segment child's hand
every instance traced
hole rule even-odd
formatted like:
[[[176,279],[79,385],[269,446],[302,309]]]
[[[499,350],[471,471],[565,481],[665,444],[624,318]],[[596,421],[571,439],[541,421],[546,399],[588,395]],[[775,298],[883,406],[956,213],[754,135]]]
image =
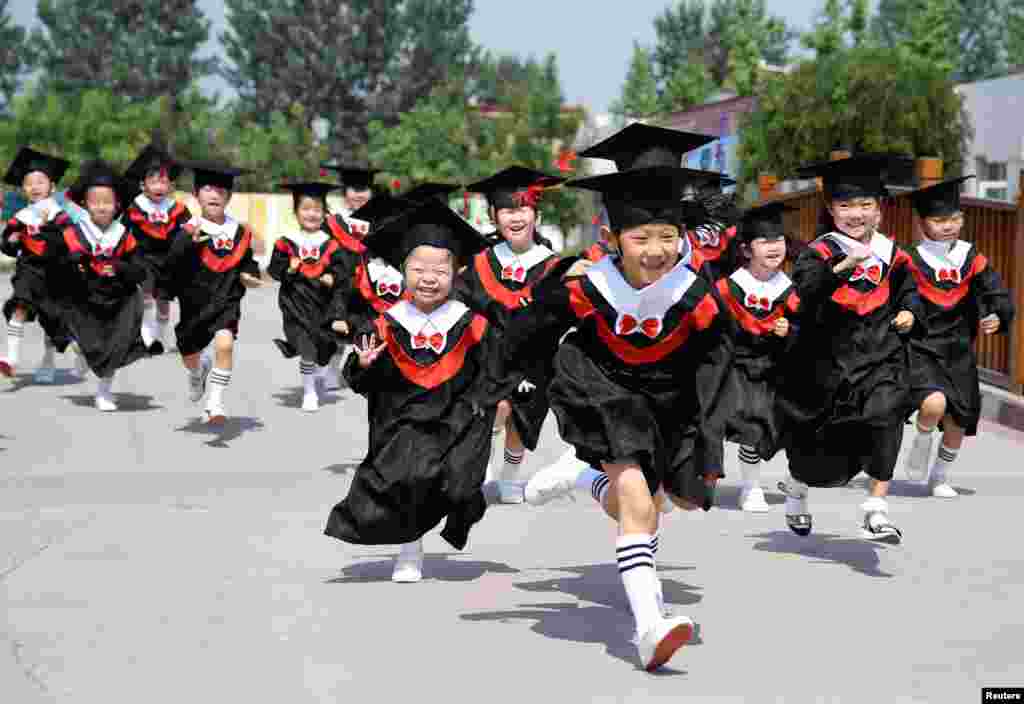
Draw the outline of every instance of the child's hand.
[[[327,287],[333,287],[334,283],[334,279],[333,275],[329,273],[325,273],[318,279],[322,284]]]
[[[914,316],[910,311],[904,310],[899,312],[892,322],[893,326],[897,329],[898,332],[908,332],[913,326],[915,321]]]
[[[293,273],[298,270],[301,264],[301,260],[297,257],[290,257],[289,266],[289,270],[288,268],[289,273]]]
[[[790,328],[790,323],[787,318],[782,317],[775,321],[773,332],[774,334],[780,337],[785,337],[789,334]]]
[[[852,247],[850,251],[846,253],[845,259],[835,268],[835,272],[838,273],[853,268],[867,260],[872,256],[872,250],[870,246],[858,243]]]
[[[240,279],[244,286],[248,287],[257,288],[263,286],[263,282],[260,278],[244,272],[240,274]]]
[[[348,323],[344,321],[339,320],[333,322],[331,326],[332,330],[337,333],[341,335],[347,335],[349,332],[349,328]]]
[[[362,344],[356,344],[356,352],[360,368],[365,369],[374,363],[387,346],[386,342],[381,342],[378,346],[376,335],[372,334],[368,337],[364,335],[362,339]]]
[[[979,321],[979,327],[981,332],[986,335],[991,335],[997,332],[1000,327],[1000,318],[995,314],[993,313],[986,316]]]

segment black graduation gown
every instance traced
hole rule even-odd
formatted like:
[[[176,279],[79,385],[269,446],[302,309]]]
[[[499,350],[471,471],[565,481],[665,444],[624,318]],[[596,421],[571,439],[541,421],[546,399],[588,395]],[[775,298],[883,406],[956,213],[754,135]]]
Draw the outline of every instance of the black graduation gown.
[[[136,261],[137,245],[128,229],[111,251],[96,251],[78,225],[48,231],[48,256],[52,257],[64,283],[60,288],[68,329],[77,342],[91,370],[100,378],[108,377],[118,370],[148,355],[140,334],[143,312],[143,304],[140,286],[145,279],[145,269]],[[112,274],[105,271],[107,266],[112,266]]]
[[[63,308],[60,304],[60,278],[54,270],[54,260],[47,256],[48,236],[44,230],[54,228],[59,232],[70,224],[70,219],[65,212],[60,212],[43,227],[30,227],[17,218],[10,219],[0,238],[0,252],[16,258],[15,271],[11,281],[13,294],[3,305],[4,320],[11,320],[17,306],[22,306],[27,312],[26,322],[37,320],[58,351],[64,352],[71,341]],[[11,243],[9,237],[16,234],[20,236],[18,241]]]
[[[408,298],[402,280],[388,281],[375,279],[371,273],[370,261],[371,255],[367,251],[360,254],[350,250],[341,249],[342,263],[339,268],[343,278],[341,284],[337,287],[331,317],[331,323],[335,320],[347,322],[350,332],[346,339],[358,339],[361,335],[373,333],[377,318],[400,300]]]
[[[295,243],[287,238],[282,237],[276,241],[267,271],[270,276],[280,282],[278,301],[286,340],[302,359],[312,360],[322,366],[327,365],[337,350],[337,341],[327,321],[335,294],[334,290],[342,276],[341,272],[344,262],[340,247],[333,239],[326,239],[315,253],[316,259],[311,256],[304,260],[296,271],[289,272],[291,257],[299,257],[301,253]],[[335,286],[328,287],[318,280],[325,274],[331,274],[335,280]]]
[[[488,321],[499,330],[505,331],[512,313],[530,304],[534,287],[550,273],[559,262],[559,258],[553,255],[531,267],[526,273],[523,283],[502,277],[502,265],[492,247],[477,254],[465,271],[455,282],[455,296],[475,311],[487,317]],[[550,357],[533,359],[529,367],[522,368],[526,378],[538,388],[530,394],[515,394],[511,399],[513,423],[525,447],[532,451],[536,449],[540,433],[549,410],[545,390],[553,373]]]
[[[574,262],[566,259],[535,288],[532,304],[513,315],[506,336],[506,359],[511,370],[554,357],[554,373],[548,388],[548,399],[557,419],[561,437],[575,448],[578,459],[600,468],[601,463],[631,459],[640,464],[652,494],[661,486],[675,496],[691,500],[709,510],[714,494],[704,483],[703,476],[723,477],[724,398],[725,381],[732,363],[731,344],[710,285],[682,263],[665,276],[674,277],[664,283],[680,284],[681,293],[664,312],[654,338],[638,332],[616,332],[620,314],[590,279],[598,267],[615,268],[615,260],[606,256],[583,276],[563,281],[561,276]],[[577,332],[561,338],[572,327]]]
[[[466,544],[471,526],[482,518],[486,507],[481,489],[489,459],[493,425],[497,405],[512,383],[502,379],[500,345],[486,319],[467,310],[448,332],[440,356],[430,349],[413,349],[411,334],[386,312],[376,322],[377,335],[388,347],[369,369],[360,369],[355,353],[349,357],[343,370],[351,388],[368,399],[369,431],[368,453],[356,471],[348,496],[332,510],[324,533],[347,542],[359,544],[399,544],[417,540],[446,518],[441,536],[460,551]]]
[[[214,237],[198,243],[193,241],[191,224],[184,229],[181,236],[175,238],[166,265],[167,282],[161,288],[180,301],[180,321],[175,328],[178,349],[182,355],[194,354],[206,348],[220,329],[231,330],[237,337],[241,312],[241,302],[246,292],[240,276],[243,272],[259,278],[260,272],[252,250],[253,232],[243,223],[239,223],[230,248],[216,249]]]
[[[129,229],[137,242],[139,263],[145,268],[147,274],[146,287],[153,287],[156,299],[168,300],[168,294],[159,288],[158,284],[166,280],[164,272],[172,244],[193,217],[185,205],[177,201],[169,211],[167,222],[154,222],[149,215],[133,201],[128,207],[122,217],[122,221]]]
[[[946,398],[946,411],[969,436],[976,435],[981,409],[981,399],[975,344],[980,319],[994,313],[1000,320],[999,333],[1007,334],[1016,315],[1009,292],[986,258],[970,243],[958,242],[956,246],[968,249],[961,266],[946,266],[917,247],[910,251],[913,272],[921,297],[927,335],[910,341],[910,363],[911,411],[916,410],[927,396],[940,390]]]
[[[894,465],[909,401],[908,338],[924,334],[924,317],[908,254],[889,239],[892,254],[877,271],[877,285],[853,268],[836,275],[832,269],[846,257],[837,241],[828,235],[815,241],[797,257],[792,276],[801,307],[801,329],[793,348],[780,369],[783,376],[776,395],[784,426],[782,442],[788,450],[791,475],[810,486],[842,486],[861,471],[883,475],[892,472],[892,467],[871,466],[881,464]],[[891,323],[901,310],[910,310],[916,320],[909,334],[898,333]],[[886,437],[888,445],[880,455],[879,443],[879,437]],[[888,429],[898,436],[893,438],[875,432]]]
[[[784,282],[775,290],[773,300],[748,292],[734,276],[719,279],[716,285],[720,300],[732,321],[729,327],[735,353],[734,363],[728,378],[725,396],[730,409],[725,414],[725,439],[756,449],[762,458],[771,458],[777,451],[780,430],[775,403],[778,378],[777,369],[793,346],[798,333],[799,300],[794,284],[780,272]],[[790,322],[789,334],[783,338],[774,334],[774,325],[782,317]]]

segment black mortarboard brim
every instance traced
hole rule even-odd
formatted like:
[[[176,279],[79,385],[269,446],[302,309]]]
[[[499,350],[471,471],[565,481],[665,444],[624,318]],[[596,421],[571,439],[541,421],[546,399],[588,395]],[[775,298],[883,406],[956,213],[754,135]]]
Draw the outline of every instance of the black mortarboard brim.
[[[947,180],[921,188],[899,194],[899,196],[909,196],[918,215],[922,217],[946,217],[961,211],[961,186],[967,179],[974,178],[974,174],[963,177]]]
[[[517,208],[524,204],[529,204],[519,194],[529,193],[531,188],[538,189],[544,189],[563,183],[565,179],[520,166],[511,166],[485,179],[469,185],[465,190],[476,193],[483,193],[491,206],[497,209],[506,208]]]
[[[458,185],[430,182],[425,182],[401,194],[401,198],[416,202],[423,202],[429,199],[448,195],[459,188]]]
[[[307,196],[313,198],[322,202],[326,202],[327,193],[342,188],[339,184],[320,182],[297,182],[281,184],[280,189],[290,191],[295,199],[303,196]]]
[[[126,178],[142,182],[151,171],[166,170],[169,179],[174,181],[181,175],[182,165],[168,153],[155,145],[151,144],[145,148],[128,168],[125,173]]]
[[[401,196],[394,196],[388,193],[383,193],[372,198],[362,207],[351,213],[352,218],[366,221],[376,226],[391,218],[398,216],[417,207],[419,203]]]
[[[801,167],[797,175],[803,178],[821,177],[827,199],[840,200],[854,198],[880,198],[888,195],[885,185],[889,172],[901,171],[906,161],[913,159],[904,156],[891,154],[865,153],[854,155],[848,158],[822,162]]]
[[[402,270],[405,260],[415,248],[426,245],[446,249],[454,253],[457,259],[463,261],[488,247],[489,243],[479,232],[446,205],[435,200],[430,200],[395,217],[386,220],[362,241],[370,251],[386,261],[397,269]]]
[[[580,153],[580,157],[609,159],[615,162],[619,171],[656,166],[680,167],[684,154],[714,141],[717,137],[637,123],[633,123],[610,137]]]
[[[197,191],[207,185],[223,188],[229,191],[233,191],[235,178],[249,172],[250,170],[237,168],[226,165],[207,162],[192,162],[184,164],[194,172],[194,190]]]
[[[663,223],[683,227],[687,205],[681,198],[688,187],[705,188],[715,184],[720,187],[736,183],[731,179],[718,172],[695,170],[677,167],[659,166],[626,171],[570,181],[565,186],[601,192],[608,215],[611,230],[617,233],[646,224]]]
[[[18,188],[22,188],[25,176],[32,172],[39,171],[47,175],[54,185],[59,182],[70,165],[69,161],[42,153],[27,147],[22,147],[19,151],[4,177],[4,183]]]
[[[345,188],[351,188],[357,190],[366,190],[372,187],[375,176],[381,172],[381,170],[372,168],[342,165],[331,163],[322,163],[321,168],[333,171],[339,174],[339,178]]]
[[[84,163],[80,170],[79,178],[72,188],[68,190],[68,195],[73,202],[84,209],[86,205],[86,197],[90,188],[103,186],[114,190],[120,204],[120,209],[123,210],[137,193],[137,187],[116,171],[109,163],[99,160]]]
[[[785,214],[789,212],[796,212],[798,209],[788,205],[782,201],[774,201],[758,206],[752,207],[743,212],[740,218],[739,231],[739,238],[746,243],[758,238],[774,239],[785,237],[786,233]]]

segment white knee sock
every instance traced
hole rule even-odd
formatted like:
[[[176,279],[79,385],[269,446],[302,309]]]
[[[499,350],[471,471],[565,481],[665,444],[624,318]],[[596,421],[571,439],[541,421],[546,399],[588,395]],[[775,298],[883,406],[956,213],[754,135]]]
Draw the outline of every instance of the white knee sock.
[[[641,637],[662,618],[657,599],[657,581],[651,544],[653,536],[649,534],[633,534],[620,536],[616,542],[616,554],[618,567],[630,606],[636,622],[636,631]]]
[[[743,483],[750,487],[756,486],[760,480],[760,467],[761,459],[756,449],[752,447],[740,444],[739,451],[740,468]]]
[[[582,488],[588,489],[595,501],[599,503],[603,508],[607,508],[606,500],[610,484],[610,481],[607,475],[592,468],[588,467],[581,475],[577,482],[577,487],[584,485]]]
[[[300,374],[302,381],[304,394],[308,395],[316,393],[316,374],[317,366],[313,361],[300,360]]]
[[[111,373],[109,376],[98,379],[97,390],[97,396],[108,398],[112,395],[112,386],[114,379],[114,373]]]
[[[156,313],[155,301],[151,298],[145,297],[144,303],[143,317],[140,332],[144,345],[148,347],[155,341],[154,330],[155,325],[153,319]]]
[[[950,470],[960,450],[949,448],[943,442],[940,446],[935,463],[932,468],[930,478],[933,483],[937,484],[948,483],[950,476]]]
[[[208,381],[209,391],[208,404],[212,406],[220,406],[222,403],[223,392],[230,383],[232,373],[232,369],[226,369],[214,368],[211,372]]]
[[[517,451],[509,449],[506,445],[504,449],[504,462],[501,473],[501,479],[506,480],[513,480],[518,477],[521,464],[522,464],[525,453],[523,449]]]
[[[7,359],[13,365],[19,364],[20,356],[20,348],[24,335],[24,322],[11,319],[7,324],[8,337],[7,342]]]

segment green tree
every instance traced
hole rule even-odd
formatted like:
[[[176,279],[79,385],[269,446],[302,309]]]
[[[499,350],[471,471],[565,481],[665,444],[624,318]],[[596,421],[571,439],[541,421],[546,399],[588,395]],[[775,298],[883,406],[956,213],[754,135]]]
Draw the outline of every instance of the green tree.
[[[885,151],[942,157],[950,174],[960,173],[967,143],[972,133],[963,102],[947,72],[921,57],[882,47],[867,47],[843,51],[812,61],[806,61],[789,74],[771,82],[760,96],[758,110],[747,116],[741,128],[741,179],[748,183],[763,171],[789,177],[798,165],[820,159],[838,144],[849,145],[860,151]],[[835,98],[841,85],[844,104],[838,107]]]
[[[112,3],[108,0],[39,0],[38,15],[43,29],[33,32],[32,44],[38,51],[43,80],[61,95],[70,96],[92,89],[110,89],[114,94],[130,100],[149,101],[161,95],[175,96],[184,92],[197,80],[211,73],[217,64],[215,59],[197,57],[198,48],[208,39],[210,23],[199,9],[195,0],[136,0]]]
[[[840,0],[826,0],[824,7],[816,21],[812,31],[801,36],[801,43],[807,48],[815,51],[818,57],[827,57],[845,48],[845,36],[851,25]]]
[[[1006,50],[1008,63],[1012,66],[1024,65],[1024,0],[1009,0],[1007,7],[1006,24]]]
[[[738,95],[745,96],[752,95],[758,83],[760,71],[761,51],[755,34],[757,22],[753,0],[737,0],[735,7],[735,21],[728,27],[729,67],[730,83]]]
[[[852,39],[852,43],[854,47],[860,47],[864,45],[867,40],[869,26],[870,10],[868,0],[850,0],[849,10],[850,14],[848,22],[848,26]]]
[[[928,0],[911,26],[909,40],[905,45],[907,50],[947,72],[952,72],[957,64],[957,29],[959,18],[959,9],[956,0]]]
[[[26,38],[26,31],[14,22],[8,11],[8,0],[0,0],[0,113],[4,113],[18,90],[23,77],[30,67],[30,60]]]
[[[687,63],[679,64],[675,72],[666,83],[662,96],[662,111],[683,110],[704,103],[714,90],[714,86],[703,63]]]
[[[350,158],[361,157],[367,137],[367,123],[374,118],[391,125],[450,72],[461,73],[476,55],[468,34],[468,22],[473,6],[472,0],[405,0],[398,2],[364,0],[226,0],[228,30],[220,36],[231,64],[222,73],[237,89],[253,119],[265,121],[276,111],[285,115],[295,103],[305,106],[304,118],[308,127],[318,118],[329,121],[332,152]]]
[[[634,41],[633,53],[631,62],[620,97],[613,105],[611,111],[617,115],[633,117],[646,117],[656,114],[660,109],[657,85],[652,68],[651,51]]]

